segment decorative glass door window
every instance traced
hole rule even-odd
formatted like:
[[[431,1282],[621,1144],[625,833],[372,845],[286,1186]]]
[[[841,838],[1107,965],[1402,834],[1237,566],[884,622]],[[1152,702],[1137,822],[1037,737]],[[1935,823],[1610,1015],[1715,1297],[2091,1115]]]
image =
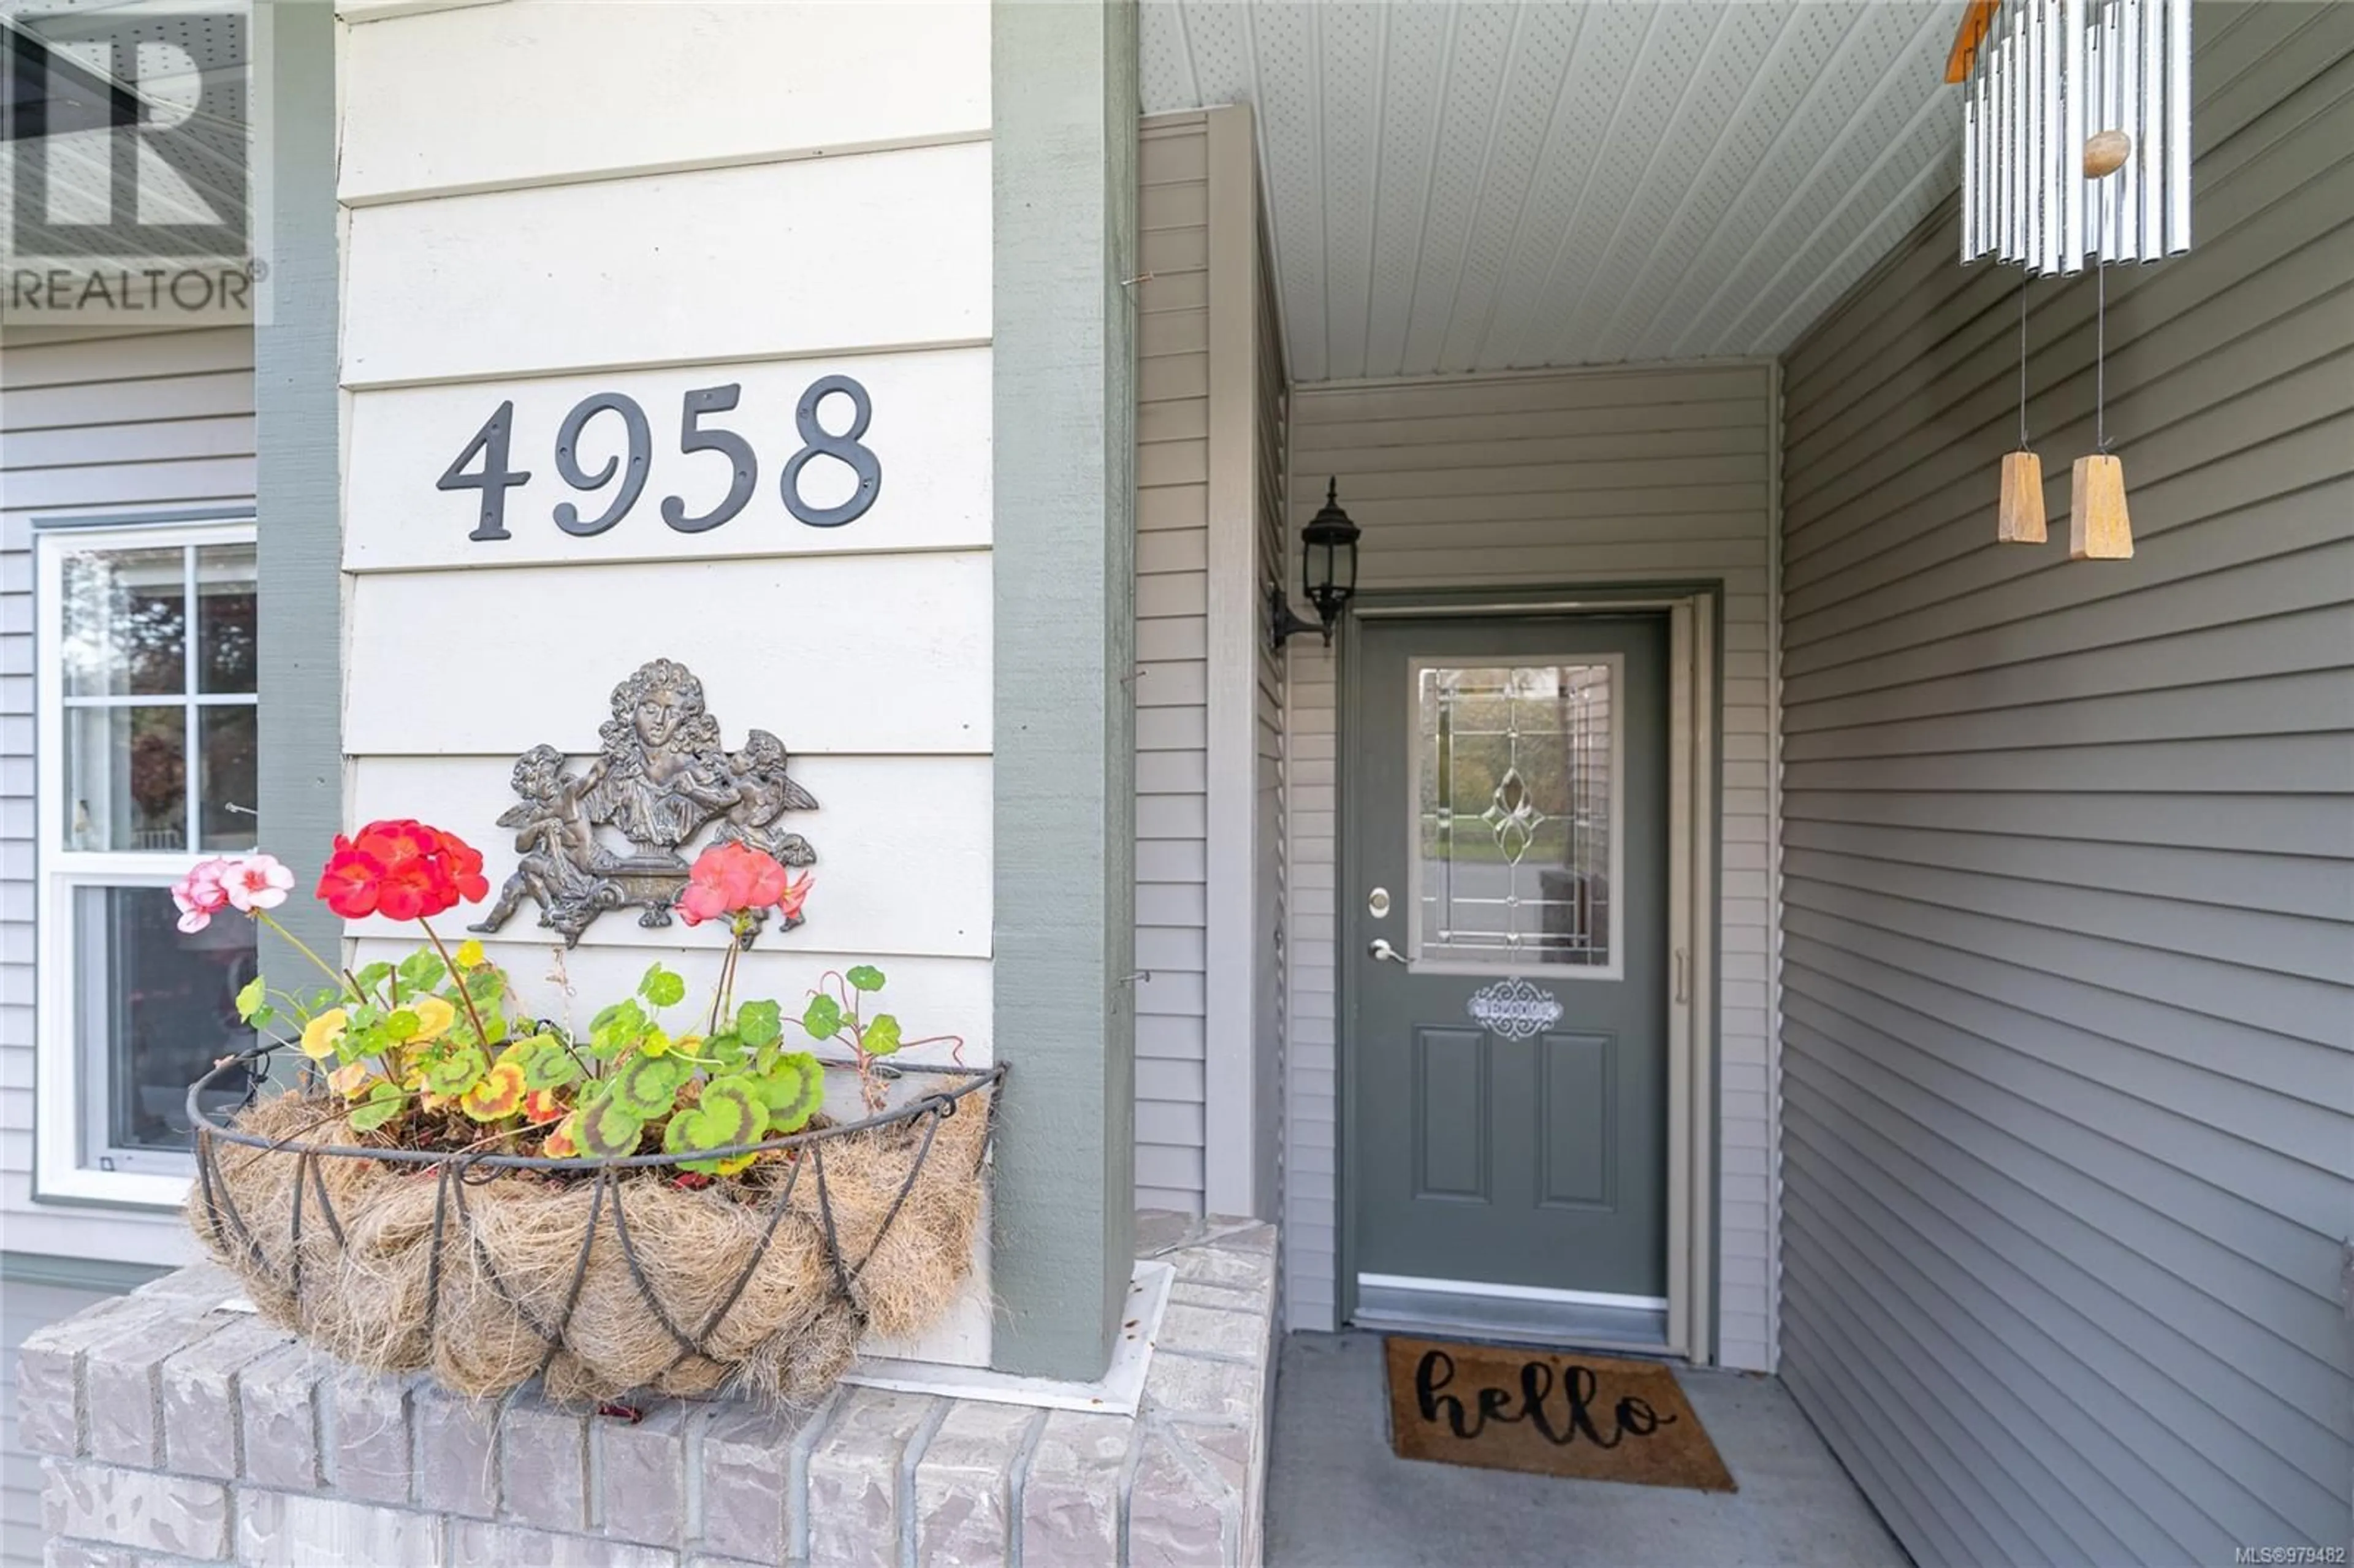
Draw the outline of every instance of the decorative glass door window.
[[[1414,671],[1414,802],[1410,954],[1417,967],[1437,970],[1529,969],[1616,978],[1619,948],[1614,891],[1619,874],[1620,731],[1615,698],[1621,673],[1615,657],[1575,664],[1467,666],[1416,662]]]
[[[37,532],[37,687],[41,850],[38,1181],[44,1196],[173,1202],[189,1162],[186,1087],[217,1058],[252,1044],[233,999],[256,969],[255,931],[245,920],[217,919],[201,933],[181,933],[167,886],[198,859],[255,848],[257,779],[256,550],[249,524]]]

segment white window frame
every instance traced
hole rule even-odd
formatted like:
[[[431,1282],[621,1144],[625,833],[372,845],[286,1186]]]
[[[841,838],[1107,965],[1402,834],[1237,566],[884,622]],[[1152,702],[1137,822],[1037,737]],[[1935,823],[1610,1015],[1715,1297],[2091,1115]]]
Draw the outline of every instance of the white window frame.
[[[109,1171],[83,1163],[82,1147],[87,1117],[76,967],[75,893],[90,886],[169,886],[197,862],[219,852],[200,848],[171,852],[88,852],[65,848],[65,705],[59,652],[62,643],[62,562],[68,555],[86,551],[256,544],[257,525],[250,520],[35,528],[36,901],[37,965],[35,1194],[40,1200],[174,1208],[184,1202],[193,1175],[193,1159],[186,1172]],[[192,653],[199,630],[193,621],[185,630]],[[192,812],[189,822],[192,837],[199,823]]]

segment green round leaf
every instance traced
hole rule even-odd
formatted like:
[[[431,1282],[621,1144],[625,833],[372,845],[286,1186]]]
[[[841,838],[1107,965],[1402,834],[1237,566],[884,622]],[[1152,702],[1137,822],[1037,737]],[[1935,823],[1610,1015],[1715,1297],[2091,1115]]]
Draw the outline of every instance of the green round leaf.
[[[656,1008],[676,1005],[685,998],[686,989],[684,979],[656,962],[648,969],[639,986],[639,993]]]
[[[370,1100],[349,1111],[348,1121],[355,1130],[364,1132],[377,1129],[397,1117],[403,1108],[400,1100],[395,1099],[383,1101]]]
[[[771,1044],[781,1035],[780,1007],[774,1000],[762,999],[746,1001],[737,1013],[734,1030],[746,1044],[756,1048]]]
[[[813,1039],[822,1040],[831,1039],[839,1032],[842,1022],[842,1010],[832,998],[821,994],[811,999],[802,1017],[803,1028]]]
[[[249,1021],[260,1012],[263,1010],[267,993],[266,982],[262,975],[258,974],[240,990],[235,999],[239,1019]]]
[[[888,1055],[899,1049],[902,1040],[901,1027],[895,1015],[878,1013],[864,1028],[861,1043],[862,1049],[869,1055]]]
[[[407,1008],[394,1010],[385,1020],[381,1027],[387,1037],[396,1042],[405,1042],[416,1034],[421,1026],[421,1022],[416,1012]]]
[[[862,992],[871,993],[881,991],[885,982],[885,974],[878,969],[870,965],[859,965],[849,969],[843,977],[853,988]]]

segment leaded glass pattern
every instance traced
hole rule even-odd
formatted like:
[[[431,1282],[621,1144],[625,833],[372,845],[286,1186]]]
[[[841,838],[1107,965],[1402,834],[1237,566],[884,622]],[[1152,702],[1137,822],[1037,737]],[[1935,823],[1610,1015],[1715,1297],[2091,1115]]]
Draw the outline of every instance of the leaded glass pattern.
[[[1610,912],[1614,873],[1614,666],[1599,663],[1420,668],[1416,675],[1416,959],[1510,968],[1541,965],[1604,969],[1613,962]]]

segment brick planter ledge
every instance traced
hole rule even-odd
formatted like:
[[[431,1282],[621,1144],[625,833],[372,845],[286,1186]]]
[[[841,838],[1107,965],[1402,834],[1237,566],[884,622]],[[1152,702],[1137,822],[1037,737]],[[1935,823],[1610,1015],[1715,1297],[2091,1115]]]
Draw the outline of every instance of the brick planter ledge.
[[[1132,1565],[1257,1563],[1270,1398],[1276,1235],[1272,1226],[1150,1211],[1139,1215],[1140,1253],[1174,1264],[1176,1279],[1136,1417],[843,1387],[805,1414],[783,1414],[735,1400],[655,1402],[636,1425],[550,1404],[527,1389],[493,1405],[469,1406],[417,1377],[387,1377],[343,1367],[248,1314],[219,1310],[238,1287],[211,1266],[184,1270],[48,1328],[24,1342],[17,1368],[22,1440],[42,1455],[48,1568],[142,1568],[231,1563],[250,1567],[745,1568],[750,1564]]]

